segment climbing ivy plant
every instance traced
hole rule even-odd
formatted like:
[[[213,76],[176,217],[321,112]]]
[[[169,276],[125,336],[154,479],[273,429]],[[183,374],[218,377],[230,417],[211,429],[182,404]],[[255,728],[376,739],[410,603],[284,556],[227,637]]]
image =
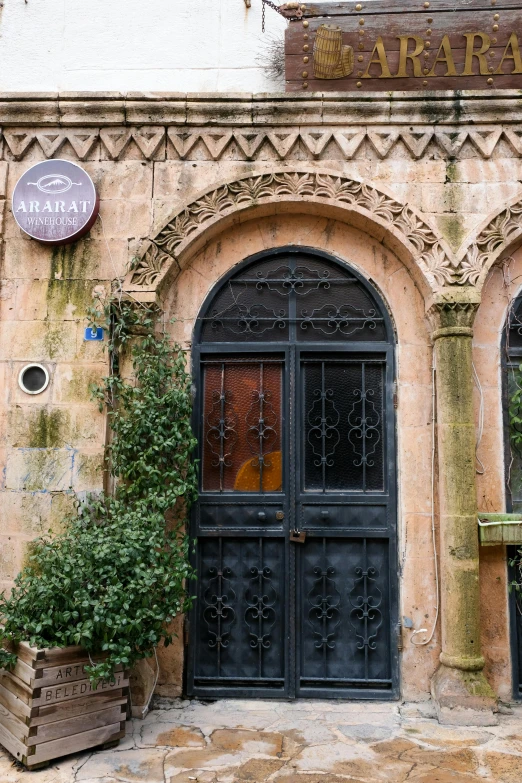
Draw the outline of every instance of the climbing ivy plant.
[[[196,467],[191,455],[196,443],[191,428],[191,383],[183,351],[158,326],[157,311],[111,296],[107,302],[95,302],[89,313],[92,324],[108,327],[111,372],[100,387],[91,389],[102,410],[106,407],[113,436],[106,452],[106,466],[114,478],[115,491],[92,494],[77,504],[77,513],[69,519],[63,533],[53,538],[50,533],[32,543],[27,564],[18,576],[11,597],[0,594],[0,665],[11,667],[17,662],[12,644],[24,639],[36,647],[82,645],[92,657],[88,672],[93,682],[114,677],[115,666],[131,667],[138,659],[150,656],[162,639],[166,646],[173,641],[169,626],[174,616],[187,610],[192,599],[187,588],[193,575],[188,558],[189,543],[185,533],[188,511],[196,496]],[[132,378],[125,378],[119,370],[121,363],[132,357]]]
[[[508,471],[508,484],[512,492],[519,483],[522,463],[522,364],[515,368],[510,368],[509,381],[509,407],[508,412],[511,453],[511,461]],[[522,592],[522,547],[517,547],[515,558],[509,558],[509,563],[512,568],[512,578],[509,584],[510,591],[514,588],[517,604],[521,604]]]

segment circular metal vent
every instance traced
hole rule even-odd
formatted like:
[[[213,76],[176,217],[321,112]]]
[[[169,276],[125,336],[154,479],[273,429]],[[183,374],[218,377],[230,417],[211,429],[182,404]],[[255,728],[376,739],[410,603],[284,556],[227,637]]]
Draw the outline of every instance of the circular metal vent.
[[[26,394],[38,394],[44,391],[47,387],[49,383],[49,374],[46,368],[42,365],[33,363],[23,367],[19,374],[18,381],[20,387]]]

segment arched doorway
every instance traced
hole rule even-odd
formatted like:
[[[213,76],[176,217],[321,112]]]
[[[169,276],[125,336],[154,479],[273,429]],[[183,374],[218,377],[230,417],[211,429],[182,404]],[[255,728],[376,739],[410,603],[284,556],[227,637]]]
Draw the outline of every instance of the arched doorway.
[[[396,484],[394,386],[394,337],[389,315],[376,290],[355,271],[325,253],[301,247],[289,247],[258,254],[233,269],[213,290],[201,309],[195,330],[193,356],[196,391],[194,418],[200,446],[200,497],[193,516],[192,536],[197,539],[197,598],[190,619],[187,691],[199,697],[335,697],[392,698],[398,695],[397,641]]]

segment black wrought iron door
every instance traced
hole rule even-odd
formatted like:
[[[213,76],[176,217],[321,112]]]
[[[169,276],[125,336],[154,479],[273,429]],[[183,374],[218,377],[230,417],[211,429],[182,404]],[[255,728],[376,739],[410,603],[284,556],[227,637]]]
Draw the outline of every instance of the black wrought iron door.
[[[393,393],[393,335],[388,315],[375,290],[354,271],[316,250],[290,247],[251,258],[223,280],[204,305],[195,334],[194,365],[197,393],[194,417],[200,444],[200,498],[194,513],[193,533],[197,540],[197,598],[190,619],[187,691],[202,697],[238,696],[387,698],[397,696],[397,647],[394,643],[397,612],[395,451]]]

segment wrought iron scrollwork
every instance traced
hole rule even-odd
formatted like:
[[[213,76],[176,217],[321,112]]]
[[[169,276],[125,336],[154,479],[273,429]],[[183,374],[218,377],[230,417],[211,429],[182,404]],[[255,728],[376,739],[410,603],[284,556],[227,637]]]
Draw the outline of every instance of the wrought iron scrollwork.
[[[322,478],[323,490],[326,485],[326,468],[334,465],[334,456],[336,448],[340,440],[340,435],[338,427],[340,420],[340,415],[336,408],[333,400],[334,394],[333,389],[325,387],[325,363],[321,362],[321,388],[313,391],[314,400],[307,417],[309,428],[307,438],[313,453],[315,466],[322,468]]]
[[[235,619],[235,611],[231,605],[236,596],[230,582],[232,571],[229,567],[214,567],[209,568],[208,573],[209,582],[204,594],[203,599],[205,606],[203,613],[204,620],[207,625],[209,635],[208,648],[220,650],[229,646],[230,641],[230,631]]]
[[[308,601],[311,607],[308,613],[308,622],[314,634],[317,638],[313,645],[324,652],[335,648],[335,639],[336,631],[341,621],[340,613],[341,603],[341,596],[333,579],[336,570],[331,566],[320,567],[316,566],[313,571],[317,578],[308,594]]]
[[[213,457],[211,463],[212,467],[219,468],[220,478],[220,491],[223,491],[224,479],[224,469],[232,465],[231,458],[233,448],[238,439],[237,430],[237,418],[231,400],[230,392],[225,390],[225,364],[221,364],[220,390],[212,390],[212,407],[206,419],[206,439]]]
[[[272,463],[264,456],[271,452],[278,439],[276,428],[278,419],[271,401],[272,394],[264,387],[264,365],[261,361],[260,366],[259,390],[252,391],[252,402],[246,417],[247,429],[247,441],[252,452],[255,456],[252,461],[252,467],[259,468],[259,487],[261,492],[263,488],[263,471],[265,467],[271,467]]]
[[[218,341],[224,337],[223,333],[240,336],[259,336],[270,332],[275,336],[295,322],[303,330],[317,331],[324,335],[349,336],[366,329],[378,333],[377,326],[383,326],[384,319],[371,304],[371,300],[362,292],[362,288],[355,277],[346,272],[329,268],[327,264],[304,265],[293,260],[273,268],[260,270],[254,273],[241,273],[231,278],[215,301],[214,306],[202,320],[210,325],[209,341]],[[310,311],[297,309],[296,302],[307,297],[312,299]],[[324,294],[330,288],[335,303],[328,303]],[[281,299],[288,300],[288,307],[278,307]],[[347,287],[353,290],[347,303],[345,294]],[[321,298],[326,302],[316,308]],[[356,303],[365,304],[362,308]]]
[[[349,336],[366,328],[375,330],[378,323],[383,323],[383,318],[378,316],[373,308],[366,313],[348,304],[344,304],[338,307],[331,304],[326,304],[319,308],[315,308],[310,314],[306,309],[301,310],[300,328],[304,330],[310,327],[329,336],[337,334]]]
[[[350,613],[350,622],[358,640],[357,649],[367,652],[376,649],[376,640],[379,629],[382,624],[382,614],[380,608],[382,601],[382,594],[376,584],[376,580],[379,575],[377,569],[371,566],[355,568],[355,579],[349,595],[350,602],[353,608]]]
[[[364,362],[362,368],[362,388],[353,390],[355,399],[348,417],[348,423],[350,428],[348,432],[348,439],[355,455],[353,462],[354,466],[363,468],[363,489],[366,489],[366,468],[372,468],[375,464],[374,456],[376,455],[378,445],[381,440],[381,417],[373,400],[375,389],[366,387],[366,370]]]
[[[273,308],[268,308],[261,304],[255,304],[248,306],[241,304],[236,304],[235,313],[233,308],[222,314],[215,312],[211,317],[211,325],[213,330],[224,329],[238,335],[260,335],[277,328],[284,329],[288,322],[287,310],[281,309],[277,312]]]
[[[286,265],[283,265],[274,270],[271,270],[266,273],[260,272],[257,273],[256,289],[261,290],[265,287],[283,296],[288,296],[293,292],[299,295],[304,296],[320,288],[328,289],[331,284],[329,271],[325,269],[321,271],[300,266],[293,269]],[[344,277],[340,282],[345,282]],[[331,282],[339,282],[337,279]]]
[[[268,567],[256,567],[250,569],[251,580],[245,596],[248,605],[245,614],[245,622],[249,629],[251,647],[258,650],[267,649],[271,646],[271,631],[275,624],[276,613],[274,608],[277,598],[277,594],[271,582],[272,570]]]

